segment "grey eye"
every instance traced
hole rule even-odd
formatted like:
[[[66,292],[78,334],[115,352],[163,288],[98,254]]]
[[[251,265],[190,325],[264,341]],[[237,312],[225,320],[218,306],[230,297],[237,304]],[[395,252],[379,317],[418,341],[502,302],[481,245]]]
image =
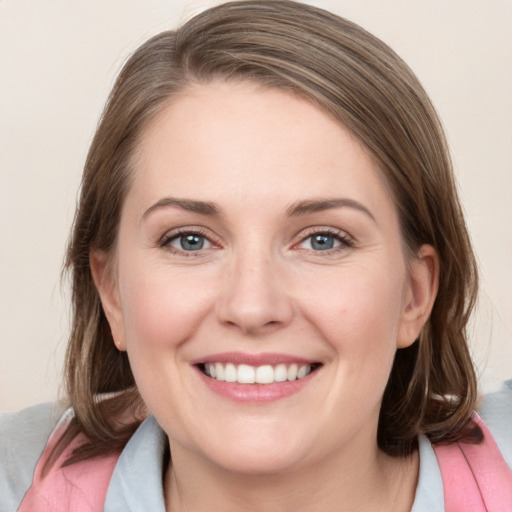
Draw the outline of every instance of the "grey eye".
[[[193,233],[189,233],[178,236],[172,240],[169,245],[178,249],[185,251],[196,251],[207,248],[211,245],[204,236],[197,234]]]
[[[318,252],[348,248],[353,246],[352,241],[342,232],[332,233],[329,231],[320,231],[311,234],[303,239],[297,247],[301,249],[305,249],[311,251]]]
[[[320,251],[332,249],[335,245],[336,239],[331,235],[320,233],[321,234],[312,235],[310,238],[311,249]]]

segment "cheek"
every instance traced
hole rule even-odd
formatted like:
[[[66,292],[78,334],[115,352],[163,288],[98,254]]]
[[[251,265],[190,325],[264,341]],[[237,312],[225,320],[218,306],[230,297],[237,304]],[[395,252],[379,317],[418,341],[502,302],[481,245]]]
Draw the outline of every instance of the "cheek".
[[[396,349],[402,309],[404,274],[394,276],[381,267],[378,273],[369,266],[333,274],[324,287],[321,293],[309,294],[308,305],[304,310],[310,323],[319,330],[323,339],[329,344],[337,363],[338,374],[337,378],[354,383],[356,388],[362,393],[371,388],[378,398],[386,385]]]
[[[199,286],[201,279],[194,279],[181,272],[172,271],[167,268],[146,266],[143,272],[138,272],[132,263],[124,268],[130,273],[125,274],[124,287],[120,290],[126,339],[126,347],[132,371],[140,393],[147,407],[165,423],[179,429],[181,422],[175,418],[171,421],[166,421],[162,411],[175,411],[183,406],[183,394],[187,387],[183,381],[184,375],[177,370],[182,367],[184,353],[181,347],[192,339],[208,310],[211,298],[202,293]],[[168,391],[162,401],[163,385]]]
[[[154,351],[167,350],[175,348],[188,339],[193,333],[205,312],[210,299],[201,283],[201,276],[157,266],[153,267],[148,266],[142,271],[135,269],[133,263],[125,268],[128,274],[124,280],[124,288],[120,290],[125,330],[127,334],[127,349],[132,351],[139,347],[144,348],[142,356],[147,357]]]
[[[396,334],[398,327],[402,310],[404,278],[402,274],[393,276],[386,272],[385,267],[375,270],[369,267],[360,267],[344,271],[336,271],[331,274],[328,279],[323,279],[323,287],[313,286],[307,286],[303,293],[303,302],[307,304],[305,310],[317,319],[315,323],[322,326],[330,332],[351,333],[354,337],[359,333],[374,331],[382,332],[382,336]],[[310,290],[316,290],[313,294]]]

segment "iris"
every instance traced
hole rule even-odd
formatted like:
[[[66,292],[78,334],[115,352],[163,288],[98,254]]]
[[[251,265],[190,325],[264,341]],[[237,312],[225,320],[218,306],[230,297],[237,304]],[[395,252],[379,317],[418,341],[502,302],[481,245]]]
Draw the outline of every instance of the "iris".
[[[315,250],[326,250],[334,248],[334,237],[330,235],[324,234],[317,234],[311,237],[311,247]]]

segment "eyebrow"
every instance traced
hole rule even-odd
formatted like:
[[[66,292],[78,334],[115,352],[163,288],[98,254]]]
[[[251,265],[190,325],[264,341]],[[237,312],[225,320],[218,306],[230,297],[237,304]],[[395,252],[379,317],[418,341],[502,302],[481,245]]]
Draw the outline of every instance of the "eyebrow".
[[[376,223],[376,219],[369,209],[359,202],[355,200],[346,198],[326,198],[328,199],[309,200],[299,201],[291,205],[286,212],[288,216],[295,217],[318,212],[338,208],[346,207],[358,210],[368,216],[372,220]]]
[[[213,203],[188,199],[182,199],[167,197],[159,200],[145,211],[142,217],[142,221],[151,213],[156,210],[172,206],[178,207],[184,210],[189,211],[203,215],[214,216],[220,216],[221,212],[219,207]]]
[[[298,201],[287,208],[286,215],[290,217],[296,217],[323,211],[338,208],[347,207],[355,209],[362,212],[375,222],[377,221],[371,211],[358,201],[346,198],[326,198],[328,199],[306,200]],[[208,216],[221,216],[221,210],[215,203],[188,199],[182,199],[167,197],[159,200],[145,211],[142,217],[143,220],[151,213],[156,210],[172,206],[178,207],[184,210]]]

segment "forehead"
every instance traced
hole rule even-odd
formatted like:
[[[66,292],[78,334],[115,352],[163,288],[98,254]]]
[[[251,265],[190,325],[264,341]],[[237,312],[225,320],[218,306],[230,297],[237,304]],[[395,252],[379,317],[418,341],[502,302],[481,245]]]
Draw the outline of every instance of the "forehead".
[[[389,195],[389,189],[377,164],[363,145],[342,125],[312,103],[282,90],[266,88],[251,82],[228,82],[220,81],[193,85],[174,97],[164,109],[153,119],[142,133],[133,162],[135,186],[148,193],[163,193],[167,187],[172,195],[194,194],[207,199],[209,194],[215,193],[215,199],[241,197],[244,201],[265,197],[324,196],[331,188],[330,195],[348,193],[365,196],[370,202]]]

